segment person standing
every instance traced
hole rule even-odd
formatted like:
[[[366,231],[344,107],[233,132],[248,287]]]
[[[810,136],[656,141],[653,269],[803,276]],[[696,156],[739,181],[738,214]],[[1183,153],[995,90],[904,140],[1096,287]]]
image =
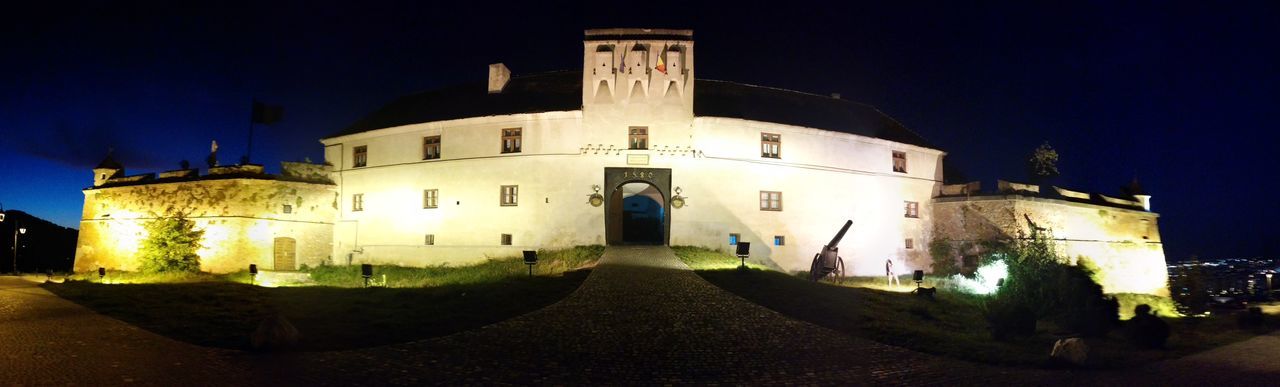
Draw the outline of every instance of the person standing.
[[[899,285],[900,287],[900,282],[894,270],[894,265],[891,258],[886,260],[885,264],[887,280],[887,285]]]

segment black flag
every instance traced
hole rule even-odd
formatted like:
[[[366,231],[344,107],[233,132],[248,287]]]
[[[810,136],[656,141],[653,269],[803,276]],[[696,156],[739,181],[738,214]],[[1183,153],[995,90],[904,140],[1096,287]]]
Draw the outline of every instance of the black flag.
[[[278,105],[270,105],[255,101],[253,105],[251,120],[252,123],[270,125],[281,120],[283,115],[283,107]]]

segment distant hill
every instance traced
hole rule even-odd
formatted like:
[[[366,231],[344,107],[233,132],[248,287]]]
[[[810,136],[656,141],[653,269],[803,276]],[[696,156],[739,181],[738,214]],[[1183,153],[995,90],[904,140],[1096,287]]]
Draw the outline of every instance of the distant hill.
[[[57,272],[71,271],[73,263],[78,234],[77,230],[61,226],[18,210],[6,210],[4,222],[0,222],[0,272],[14,272],[14,228],[27,228],[26,233],[18,235],[17,268],[19,272],[44,272],[50,270]]]

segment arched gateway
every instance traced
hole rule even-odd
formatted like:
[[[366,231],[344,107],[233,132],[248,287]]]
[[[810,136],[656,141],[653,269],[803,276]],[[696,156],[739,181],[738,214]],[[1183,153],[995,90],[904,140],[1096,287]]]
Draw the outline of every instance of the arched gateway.
[[[606,238],[609,245],[642,244],[667,245],[670,239],[670,214],[671,170],[650,168],[605,168],[605,184],[607,188],[605,208]]]

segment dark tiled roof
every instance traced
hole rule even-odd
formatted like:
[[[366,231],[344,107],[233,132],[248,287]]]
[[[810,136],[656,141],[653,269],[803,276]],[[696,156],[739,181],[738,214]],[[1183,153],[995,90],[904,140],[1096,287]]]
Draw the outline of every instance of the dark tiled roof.
[[[114,159],[110,153],[93,169],[124,169],[123,165],[118,162]]]
[[[850,101],[794,91],[712,80],[696,80],[694,115],[735,118],[824,129],[933,148],[925,139],[873,107]],[[489,94],[485,83],[473,83],[402,97],[329,137],[335,137],[377,129],[434,121],[509,114],[581,110],[581,71],[566,71],[513,77],[502,93]]]

